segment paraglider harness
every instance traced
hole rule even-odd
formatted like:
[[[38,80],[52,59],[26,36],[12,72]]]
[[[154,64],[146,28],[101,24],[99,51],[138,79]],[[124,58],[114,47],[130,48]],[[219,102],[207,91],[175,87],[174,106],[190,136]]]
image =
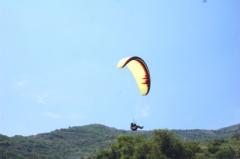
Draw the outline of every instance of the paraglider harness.
[[[131,123],[130,126],[131,130],[133,131],[137,131],[138,127],[140,129],[143,129],[143,126],[140,126],[135,123]]]

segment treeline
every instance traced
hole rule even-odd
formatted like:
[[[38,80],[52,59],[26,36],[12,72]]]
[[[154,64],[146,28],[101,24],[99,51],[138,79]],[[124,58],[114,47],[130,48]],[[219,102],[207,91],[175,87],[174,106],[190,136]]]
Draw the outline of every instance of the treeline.
[[[116,139],[119,133],[117,130],[100,125],[93,125],[78,127],[70,127],[66,129],[61,129],[48,133],[40,134],[32,136],[22,136],[16,135],[18,136],[11,137],[0,135],[0,159],[78,159],[84,156],[89,156],[96,153],[96,149],[104,148],[109,147],[112,142]]]
[[[214,132],[207,130],[194,130],[168,131],[162,130],[154,131],[142,131],[136,132],[124,131],[107,127],[103,125],[94,124],[80,127],[71,127],[67,129],[61,129],[48,133],[40,134],[32,136],[20,136],[8,137],[0,134],[0,159],[77,159],[84,158],[113,159],[156,159],[160,158],[169,159],[220,159],[236,159],[236,158],[240,159],[240,125],[233,126],[215,131]],[[216,134],[218,137],[209,136],[207,134]]]
[[[98,159],[240,159],[240,143],[239,136],[235,136],[230,139],[226,140],[219,140],[196,142],[182,141],[178,139],[174,133],[169,131],[163,130],[157,130],[151,138],[145,138],[140,135],[129,135],[119,136],[114,144],[112,144],[110,148],[103,151],[98,152],[96,156],[91,158]]]

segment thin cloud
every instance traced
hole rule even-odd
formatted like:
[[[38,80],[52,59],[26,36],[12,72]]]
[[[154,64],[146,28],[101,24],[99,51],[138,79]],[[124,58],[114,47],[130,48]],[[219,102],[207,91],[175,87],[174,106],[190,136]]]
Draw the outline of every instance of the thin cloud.
[[[20,89],[26,87],[28,83],[28,81],[24,79],[20,79],[22,80],[18,80],[13,83],[13,88],[18,89]]]
[[[49,96],[47,93],[46,94],[40,95],[36,95],[35,97],[35,101],[40,104],[47,104],[47,103]]]
[[[150,110],[151,110],[150,106],[146,105],[147,106],[140,106],[136,107],[136,116],[134,117],[139,118],[147,118],[151,115]]]
[[[3,118],[3,115],[0,111],[0,120],[4,119]]]
[[[61,119],[68,120],[76,120],[85,119],[86,117],[85,115],[81,114],[62,114],[54,112],[46,112],[42,114],[44,115],[42,116],[46,116],[45,117],[57,120]]]
[[[45,115],[43,116],[53,119],[60,119],[63,117],[61,115],[56,113],[50,112],[46,112],[42,114]]]
[[[16,82],[16,86],[21,87],[25,86],[27,83],[27,81],[25,80],[20,80]]]
[[[150,115],[150,107],[148,106],[146,106],[142,108],[140,113],[140,117],[145,118],[149,117]]]
[[[86,115],[82,114],[69,114],[67,117],[68,119],[75,120],[85,119],[86,117]]]

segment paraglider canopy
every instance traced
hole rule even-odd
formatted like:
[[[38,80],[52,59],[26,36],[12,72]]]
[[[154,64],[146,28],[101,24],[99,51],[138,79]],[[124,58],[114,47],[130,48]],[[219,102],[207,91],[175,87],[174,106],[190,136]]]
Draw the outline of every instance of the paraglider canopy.
[[[150,84],[151,82],[150,77],[150,73],[148,68],[146,64],[142,58],[135,56],[131,56],[133,57],[127,57],[120,60],[117,65],[118,68],[124,68],[126,65],[131,72],[134,77],[138,87],[141,95],[145,96],[149,93],[150,89]]]

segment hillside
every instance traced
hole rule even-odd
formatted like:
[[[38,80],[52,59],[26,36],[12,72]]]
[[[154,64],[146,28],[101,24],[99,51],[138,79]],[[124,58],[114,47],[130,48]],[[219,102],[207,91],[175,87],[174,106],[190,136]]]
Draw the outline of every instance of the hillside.
[[[223,128],[216,130],[203,130],[199,129],[185,130],[171,130],[174,132],[181,138],[179,139],[194,141],[212,140],[221,139],[226,139],[232,136],[237,133],[240,133],[240,124],[236,124],[238,125],[235,125]]]
[[[44,159],[42,158],[54,159],[59,158],[59,159],[68,157],[73,159],[82,156],[86,156],[93,153],[99,149],[104,148],[110,145],[119,134],[124,134],[126,131],[121,131],[116,129],[96,124],[84,126],[76,127],[70,127],[66,129],[61,129],[53,131],[53,132],[24,137],[22,136],[6,137],[8,136],[0,136],[0,159],[14,155],[16,156],[12,158],[35,158],[39,158]]]
[[[154,131],[140,131],[136,133],[132,133],[132,132],[108,127],[103,125],[95,124],[91,125],[82,126],[74,127],[68,127],[70,128],[56,130],[49,133],[45,133],[32,136],[19,136],[9,137],[2,135],[0,137],[0,159],[8,158],[6,159],[13,158],[15,159],[20,158],[39,158],[43,159],[46,158],[51,159],[62,158],[75,159],[95,153],[99,150],[103,149],[110,146],[110,144],[114,142],[118,135],[129,134],[133,135],[140,134],[144,135],[146,137],[150,137]],[[221,139],[225,139],[230,138],[234,134],[240,132],[240,124],[216,130],[201,130],[197,129],[193,130],[169,130],[175,132],[180,139],[190,141],[199,141]]]

